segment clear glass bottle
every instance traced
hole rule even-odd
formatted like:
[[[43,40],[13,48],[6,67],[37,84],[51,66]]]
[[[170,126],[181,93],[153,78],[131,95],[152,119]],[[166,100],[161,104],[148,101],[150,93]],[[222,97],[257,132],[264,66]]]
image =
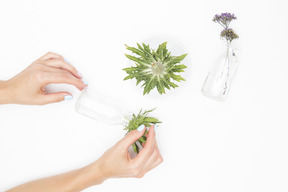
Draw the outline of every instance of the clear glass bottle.
[[[90,88],[85,88],[80,95],[77,100],[75,106],[75,110],[83,115],[94,119],[103,123],[109,124],[112,125],[122,124],[124,116],[127,112],[126,113],[127,109],[122,105],[120,101],[118,101],[113,98],[109,97],[109,96],[94,90]]]
[[[217,61],[212,67],[205,80],[204,84],[202,88],[202,93],[206,96],[213,99],[220,101],[225,101],[227,98],[234,77],[238,66],[238,63],[235,51],[235,48],[231,41],[227,40],[224,41],[226,41],[226,45],[224,47],[225,49],[223,53]]]

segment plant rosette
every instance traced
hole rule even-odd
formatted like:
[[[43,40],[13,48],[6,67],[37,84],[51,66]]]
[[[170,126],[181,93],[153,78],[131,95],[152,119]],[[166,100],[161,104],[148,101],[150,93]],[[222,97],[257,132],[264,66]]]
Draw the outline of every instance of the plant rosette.
[[[143,91],[143,95],[148,94],[154,89],[158,89],[157,90],[160,95],[165,94],[167,89],[176,88],[180,82],[185,81],[185,78],[182,76],[184,71],[187,67],[186,65],[187,61],[186,60],[187,52],[179,44],[181,43],[175,43],[175,41],[168,38],[162,39],[157,38],[143,41],[141,41],[145,43],[138,43],[133,46],[126,45],[126,49],[130,52],[124,55],[128,58],[128,60],[132,66],[123,69],[127,74],[124,80],[132,79],[136,79],[136,86],[142,83]]]
[[[163,123],[156,118],[151,116],[150,113],[156,109],[146,110],[144,111],[141,109],[138,114],[132,113],[132,114],[125,117],[126,121],[124,130],[127,130],[126,136],[130,131],[136,130],[139,126],[143,125],[147,128],[149,128],[150,127],[154,124],[156,124]],[[142,147],[142,146],[146,141],[147,137],[146,136],[148,132],[148,131],[146,128],[146,130],[143,136],[141,137],[135,142],[132,145],[134,151],[137,155]]]

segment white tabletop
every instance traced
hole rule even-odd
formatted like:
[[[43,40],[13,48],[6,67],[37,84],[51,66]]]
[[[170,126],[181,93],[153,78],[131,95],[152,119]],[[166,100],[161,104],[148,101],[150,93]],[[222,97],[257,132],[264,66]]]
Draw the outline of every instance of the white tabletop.
[[[288,125],[287,121],[288,95],[288,61],[287,57],[288,33],[288,2],[284,0],[242,0],[234,1],[220,0],[190,1],[186,0],[106,1],[35,1],[0,1],[0,79],[7,79],[18,73],[39,57],[49,51],[61,54],[82,73],[90,86],[121,101],[123,105],[128,104],[138,108],[148,109],[158,107],[153,114],[163,122],[157,131],[157,141],[164,160],[161,165],[140,179],[113,179],[84,191],[124,191],[139,192],[150,191],[241,192],[254,192],[287,191],[288,153]],[[121,125],[110,126],[81,115],[74,110],[75,99],[80,94],[75,88],[63,85],[62,88],[73,91],[74,100],[43,106],[0,105],[0,191],[4,190],[27,181],[75,169],[94,161],[126,134]],[[183,44],[189,55],[187,62],[188,67],[184,75],[187,81],[179,84],[179,88],[172,90],[161,96],[154,91],[143,97],[141,86],[135,87],[135,80],[123,81],[125,74],[121,69],[130,65],[123,53],[127,53],[124,44],[132,46],[146,38],[163,36],[173,37]],[[222,45],[219,35],[222,27],[212,22],[214,14],[228,11],[234,13],[239,18],[230,25],[239,35],[239,67],[228,99],[224,102],[217,102],[202,95],[201,90],[204,80]],[[56,90],[60,87],[51,85],[51,90]]]

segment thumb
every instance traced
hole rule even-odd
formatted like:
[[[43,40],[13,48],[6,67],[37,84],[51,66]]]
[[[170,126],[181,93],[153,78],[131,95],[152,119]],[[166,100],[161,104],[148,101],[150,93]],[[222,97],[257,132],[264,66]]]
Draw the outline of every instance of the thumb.
[[[125,136],[121,141],[122,144],[127,147],[127,149],[137,140],[145,133],[146,127],[143,125],[142,125],[138,127],[139,128],[128,133],[129,134]]]
[[[56,93],[42,94],[38,99],[38,103],[41,104],[46,104],[58,102],[65,100],[71,100],[73,98],[71,94],[67,92],[54,92]]]

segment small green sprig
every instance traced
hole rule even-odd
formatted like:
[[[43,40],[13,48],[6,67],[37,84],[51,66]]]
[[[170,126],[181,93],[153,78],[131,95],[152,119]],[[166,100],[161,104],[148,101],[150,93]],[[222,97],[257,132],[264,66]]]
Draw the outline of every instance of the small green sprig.
[[[148,116],[150,112],[154,111],[156,109],[151,109],[153,110],[145,110],[144,113],[141,109],[140,111],[137,115],[133,114],[132,115],[131,117],[126,117],[128,121],[126,126],[125,126],[124,130],[127,130],[127,134],[131,131],[136,130],[139,126],[144,125],[145,127],[149,127],[153,124],[157,124],[162,123],[156,118]],[[135,142],[132,144],[134,152],[138,154],[140,150],[137,144],[135,143],[137,142],[141,145],[146,142],[147,137],[146,136],[148,132],[147,130],[146,130],[143,136],[140,138]]]
[[[149,45],[142,43],[142,46],[137,43],[138,48],[126,46],[126,49],[132,51],[136,56],[125,54],[126,57],[131,60],[136,62],[136,66],[122,69],[129,75],[123,80],[133,79],[134,77],[137,81],[136,85],[143,81],[142,87],[144,87],[143,95],[151,93],[149,92],[156,87],[158,91],[162,96],[163,92],[165,95],[165,88],[169,89],[178,87],[178,85],[171,81],[171,79],[178,82],[186,80],[180,75],[176,75],[176,73],[184,72],[184,69],[188,67],[183,64],[179,64],[188,54],[184,54],[179,56],[171,56],[171,52],[168,51],[166,47],[167,43],[166,41],[158,46],[157,50],[150,49]]]

